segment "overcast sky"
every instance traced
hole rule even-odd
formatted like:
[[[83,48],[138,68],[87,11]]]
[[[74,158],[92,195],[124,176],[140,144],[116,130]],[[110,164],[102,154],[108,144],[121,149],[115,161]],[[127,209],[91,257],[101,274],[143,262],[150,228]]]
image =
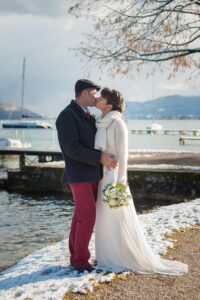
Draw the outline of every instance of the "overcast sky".
[[[21,78],[23,57],[26,57],[25,103],[25,107],[41,114],[56,116],[61,109],[67,105],[74,96],[74,84],[77,79],[87,77],[87,71],[85,67],[85,62],[80,60],[81,57],[76,57],[72,51],[69,51],[69,47],[75,47],[83,36],[83,32],[91,28],[85,20],[78,20],[67,14],[67,4],[70,1],[62,0],[0,0],[0,102],[14,103],[20,107],[21,95]],[[114,79],[108,77],[106,73],[100,74],[98,68],[93,68],[89,78],[104,86],[108,86],[120,90],[125,96],[126,101],[144,101],[152,99],[154,97],[177,94],[186,95],[200,95],[200,86],[187,85],[182,74],[169,81],[165,73],[161,74],[156,74],[154,78],[145,79],[145,74],[136,74],[133,79],[122,78],[118,77]]]

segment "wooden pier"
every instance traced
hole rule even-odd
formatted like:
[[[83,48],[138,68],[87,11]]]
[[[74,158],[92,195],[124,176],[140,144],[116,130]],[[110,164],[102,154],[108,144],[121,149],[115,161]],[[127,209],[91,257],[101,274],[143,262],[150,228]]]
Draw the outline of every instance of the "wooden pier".
[[[19,156],[19,163],[20,169],[24,167],[26,163],[28,164],[38,162],[50,162],[63,160],[62,154],[61,151],[51,150],[43,150],[37,149],[39,150],[33,149],[14,149],[10,148],[8,149],[0,149],[0,157],[1,155],[3,159],[4,156]]]
[[[198,137],[185,136],[181,136],[179,139],[180,144],[184,145],[186,141],[200,141],[200,136]]]
[[[175,164],[193,166],[200,166],[200,152],[196,152],[164,151],[160,150],[156,151],[147,150],[145,151],[135,150],[129,149],[129,157],[128,164]],[[63,161],[63,157],[61,151],[54,150],[28,149],[0,149],[0,157],[7,156],[19,156],[20,162],[20,168],[24,167],[25,165],[29,165],[37,163],[53,162],[58,161]],[[200,140],[200,136],[199,138],[194,138],[199,140]]]
[[[178,199],[192,199],[200,197],[200,152],[168,152],[162,151],[158,152],[146,151],[145,152],[129,150],[128,171],[128,180],[135,199],[159,199],[160,203],[166,199],[171,199],[172,203]],[[64,162],[60,151],[20,149],[16,150],[4,150],[0,149],[0,155],[16,155],[21,156],[21,168],[11,169],[8,168],[6,178],[0,178],[0,189],[5,190],[12,191],[36,193],[55,193],[59,192],[70,193],[69,185],[63,185],[62,179],[64,168]],[[38,162],[26,162],[27,157],[37,158]]]
[[[179,129],[159,129],[151,130],[151,132],[148,131],[150,130],[144,129],[133,129],[131,130],[132,134],[140,134],[138,135],[145,134],[162,134],[167,135],[174,134],[185,135],[200,136],[200,128],[199,130],[195,130]]]

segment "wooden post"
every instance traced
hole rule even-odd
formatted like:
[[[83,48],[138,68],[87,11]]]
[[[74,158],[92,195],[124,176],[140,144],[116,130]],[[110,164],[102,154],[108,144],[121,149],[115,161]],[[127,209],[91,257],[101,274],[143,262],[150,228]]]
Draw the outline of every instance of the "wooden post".
[[[41,163],[48,161],[46,159],[46,155],[39,155],[38,157],[39,159],[37,160]]]
[[[25,154],[24,153],[20,153],[19,158],[20,159],[19,164],[21,170],[25,165]]]
[[[3,168],[4,159],[4,155],[2,153],[1,158],[1,165]]]
[[[179,140],[180,144],[184,145],[185,143],[184,137],[180,137]]]

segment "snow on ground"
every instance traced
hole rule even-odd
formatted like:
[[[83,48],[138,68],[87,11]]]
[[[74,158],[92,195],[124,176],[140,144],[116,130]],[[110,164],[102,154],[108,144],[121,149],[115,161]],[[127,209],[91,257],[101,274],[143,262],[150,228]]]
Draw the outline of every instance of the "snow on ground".
[[[129,154],[142,153],[142,154],[145,153],[164,153],[162,154],[171,153],[184,153],[189,154],[187,153],[195,154],[199,154],[200,152],[198,151],[196,152],[184,150],[173,150],[169,149],[171,150],[161,149],[129,149]]]
[[[75,271],[70,270],[68,252],[67,239],[54,245],[49,246],[37,251],[21,260],[14,266],[6,270],[0,274],[0,300],[6,300],[17,299],[21,300],[27,298],[33,300],[61,300],[65,292],[69,291],[84,293],[88,290],[92,291],[94,286],[100,282],[110,281],[117,274],[113,273],[106,274],[89,273],[79,274]],[[170,233],[174,230],[176,230],[197,224],[200,224],[200,198],[192,201],[163,207],[149,213],[141,215],[139,217],[149,243],[156,252],[165,254],[167,247],[173,247],[173,241],[170,239],[162,239],[165,235]],[[94,259],[94,236],[93,234],[90,246],[92,256]],[[125,275],[129,273],[125,272]]]
[[[200,166],[190,166],[184,165],[164,164],[129,164],[128,166],[128,170],[134,169],[145,170],[174,170],[172,171],[179,170],[198,171],[200,170]]]

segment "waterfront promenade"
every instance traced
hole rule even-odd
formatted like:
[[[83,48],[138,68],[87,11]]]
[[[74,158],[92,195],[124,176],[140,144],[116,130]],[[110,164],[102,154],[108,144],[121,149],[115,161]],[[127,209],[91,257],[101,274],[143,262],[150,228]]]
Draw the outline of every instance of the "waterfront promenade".
[[[129,184],[136,198],[140,198],[149,197],[161,199],[166,199],[166,197],[172,201],[179,199],[193,199],[200,196],[200,152],[146,151],[133,151],[129,150],[128,171],[128,178]],[[62,192],[70,192],[69,187],[62,184],[62,178],[64,166],[60,152],[52,153],[32,152],[41,156],[36,162],[28,161],[23,158],[24,164],[20,164],[20,169],[9,169],[7,172],[7,178],[0,178],[0,188],[15,191],[42,192],[49,192],[53,193]],[[51,158],[48,163],[47,158]],[[53,161],[55,157],[57,161]]]
[[[136,151],[130,150],[129,153],[129,160],[128,165],[140,165],[144,164],[149,165],[158,165],[160,164],[165,165],[190,166],[195,166],[200,168],[200,152],[187,152],[165,151]]]
[[[168,164],[181,165],[196,166],[200,166],[200,152],[178,151],[172,151],[148,150],[143,151],[137,150],[129,150],[129,158],[128,165],[135,164],[133,165],[149,164],[147,165],[154,164]],[[37,157],[37,162],[60,161],[62,160],[62,155],[60,151],[52,150],[40,150],[34,149],[36,150],[28,149],[0,149],[0,156],[3,163],[3,156],[8,156],[6,157],[17,155],[21,161],[19,166],[23,167],[26,164],[32,163],[32,160],[26,160],[26,157],[30,157],[32,156]],[[33,163],[36,161],[35,159]]]
[[[152,232],[152,243],[156,248],[164,243],[163,238],[166,231],[181,230],[183,234],[172,235],[172,239],[176,239],[175,249],[166,254],[172,259],[177,259],[189,264],[189,273],[179,277],[160,275],[143,275],[137,276],[132,273],[128,276],[124,274],[115,277],[109,282],[95,288],[93,293],[81,296],[78,291],[95,287],[99,282],[106,281],[109,275],[84,275],[81,279],[74,274],[65,274],[66,258],[67,254],[64,242],[40,250],[17,265],[2,276],[2,296],[23,293],[25,299],[35,299],[30,295],[39,295],[45,299],[57,292],[63,296],[54,298],[66,300],[75,299],[104,299],[108,298],[112,300],[132,299],[141,300],[199,300],[199,252],[200,226],[199,213],[199,199],[194,202],[185,202],[185,200],[198,198],[200,194],[200,153],[184,152],[130,151],[128,172],[135,202],[140,201],[139,197],[158,197],[161,214],[156,209],[153,213],[141,215],[141,220],[146,220],[147,232]],[[15,183],[17,187],[22,189],[33,186],[35,190],[48,182],[48,186],[54,190],[59,182],[62,187],[61,178],[64,166],[63,161],[32,163],[19,170],[8,172],[11,176],[11,185]],[[183,203],[170,206],[166,206],[165,200],[171,197],[171,203]],[[52,178],[57,180],[52,188]],[[182,230],[183,226],[192,230]],[[66,294],[63,299],[64,291],[68,290]],[[26,275],[28,267],[30,274]],[[21,278],[24,284],[19,284]],[[50,279],[52,286],[48,285]],[[92,242],[92,250],[95,244]],[[74,295],[71,291],[77,292]],[[155,240],[160,234],[160,238]],[[151,234],[149,238],[151,243]],[[167,241],[165,247],[167,248]]]
[[[85,273],[80,276],[77,272],[70,269],[69,264],[68,240],[67,239],[38,250],[26,257],[17,264],[0,274],[0,299],[15,299],[18,294],[20,299],[42,300],[96,299],[101,299],[122,300],[126,299],[147,300],[184,300],[188,299],[193,300],[199,300],[199,246],[200,232],[199,228],[200,222],[200,199],[166,206],[157,207],[150,211],[138,216],[143,228],[146,233],[147,241],[155,252],[161,255],[167,255],[171,259],[177,259],[186,263],[189,265],[189,273],[181,276],[171,276],[154,274],[144,275],[136,275],[134,271],[128,272],[126,271],[119,274],[114,272],[110,273],[106,272],[98,273]],[[95,235],[92,235],[90,246],[91,258],[95,259]],[[176,232],[183,232],[183,247],[180,246],[181,239]],[[173,252],[167,251],[174,246]]]
[[[175,248],[170,250],[165,257],[171,259],[175,259],[181,261],[183,261],[189,265],[189,273],[182,276],[170,276],[157,274],[151,275],[136,275],[133,273],[128,276],[120,276],[111,282],[101,284],[95,288],[93,293],[89,293],[86,295],[67,293],[63,299],[64,300],[100,300],[104,299],[115,300],[170,300],[200,300],[200,291],[199,287],[200,281],[200,250],[199,246],[200,234],[200,226],[195,227],[172,234],[172,238],[176,238],[176,244]]]

